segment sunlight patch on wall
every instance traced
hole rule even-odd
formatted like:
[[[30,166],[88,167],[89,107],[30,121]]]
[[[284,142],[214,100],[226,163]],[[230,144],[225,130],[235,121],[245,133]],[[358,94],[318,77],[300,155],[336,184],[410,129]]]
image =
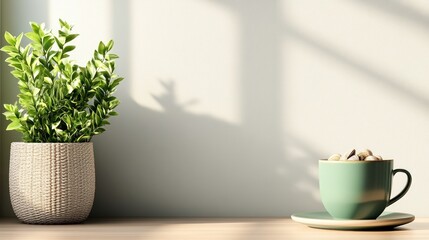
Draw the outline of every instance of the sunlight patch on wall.
[[[93,55],[94,50],[98,47],[99,41],[108,42],[111,38],[111,6],[111,0],[93,0],[89,1],[85,0],[76,0],[72,1],[62,0],[49,0],[49,23],[48,28],[52,28],[56,35],[59,28],[59,19],[66,20],[69,24],[74,25],[73,32],[80,34],[71,44],[77,46],[76,49],[71,52],[71,59],[76,60],[80,65],[84,65]],[[115,47],[112,51],[115,52]]]
[[[196,114],[209,115],[233,123],[240,123],[240,92],[238,88],[239,80],[239,50],[238,21],[233,14],[217,4],[206,1],[189,0],[179,1],[170,0],[152,1],[137,1],[132,1],[131,12],[131,42],[132,46],[131,59],[131,96],[140,105],[158,111],[169,111],[169,107],[174,106],[178,109]]]

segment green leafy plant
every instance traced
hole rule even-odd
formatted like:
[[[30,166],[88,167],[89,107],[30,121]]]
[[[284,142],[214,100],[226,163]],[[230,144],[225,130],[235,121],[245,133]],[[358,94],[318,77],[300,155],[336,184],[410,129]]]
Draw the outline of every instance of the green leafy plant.
[[[0,49],[10,56],[5,61],[14,69],[10,72],[18,81],[19,91],[17,104],[4,104],[6,110],[4,114],[7,120],[11,121],[6,130],[14,130],[22,132],[24,142],[89,142],[92,137],[105,131],[104,126],[109,124],[108,118],[117,114],[113,109],[119,105],[119,100],[113,95],[118,85],[123,79],[114,74],[115,66],[115,60],[119,56],[109,53],[113,46],[112,40],[107,43],[100,42],[91,59],[84,67],[78,65],[73,61],[69,60],[69,53],[76,48],[69,43],[79,35],[72,33],[72,26],[60,19],[60,29],[57,36],[50,30],[44,30],[44,24],[30,23],[33,31],[13,37],[8,31],[4,35],[7,45]],[[24,35],[31,41],[27,46],[21,48],[21,41]]]

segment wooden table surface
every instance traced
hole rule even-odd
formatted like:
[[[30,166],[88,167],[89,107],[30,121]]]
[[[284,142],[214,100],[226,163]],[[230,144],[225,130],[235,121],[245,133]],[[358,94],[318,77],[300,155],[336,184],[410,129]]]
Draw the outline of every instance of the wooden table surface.
[[[313,229],[292,221],[287,218],[281,219],[194,219],[90,219],[83,224],[69,225],[33,225],[21,224],[15,219],[0,219],[0,240],[72,240],[87,240],[96,239],[105,240],[118,239],[122,240],[135,239],[167,240],[172,239],[196,239],[200,240],[209,239],[243,240],[250,239],[280,239],[284,240],[305,239],[337,239],[348,240],[355,239],[364,240],[387,239],[391,240],[402,239],[429,239],[429,218],[418,218],[413,222],[390,231],[342,231]]]

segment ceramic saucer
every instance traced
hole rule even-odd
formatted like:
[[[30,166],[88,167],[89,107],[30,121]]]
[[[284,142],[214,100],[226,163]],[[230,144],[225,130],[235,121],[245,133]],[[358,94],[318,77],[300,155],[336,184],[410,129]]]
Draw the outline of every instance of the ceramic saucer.
[[[328,212],[308,212],[304,213],[296,213],[291,216],[292,220],[306,225],[310,227],[317,228],[329,229],[344,230],[365,230],[381,228],[393,228],[405,224],[412,222],[415,218],[415,216],[411,214],[395,212],[385,212],[380,215],[377,219],[363,220],[347,220],[335,219],[330,216]]]

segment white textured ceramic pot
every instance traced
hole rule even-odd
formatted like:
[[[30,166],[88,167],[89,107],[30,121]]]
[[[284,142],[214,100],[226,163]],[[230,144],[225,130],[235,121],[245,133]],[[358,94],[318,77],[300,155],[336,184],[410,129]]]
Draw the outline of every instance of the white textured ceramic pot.
[[[9,184],[11,201],[13,209],[17,217],[24,223],[39,224],[57,224],[78,223],[84,221],[88,216],[92,208],[95,192],[95,169],[93,147],[93,143],[29,143],[15,142],[11,144],[11,150],[9,175]]]

